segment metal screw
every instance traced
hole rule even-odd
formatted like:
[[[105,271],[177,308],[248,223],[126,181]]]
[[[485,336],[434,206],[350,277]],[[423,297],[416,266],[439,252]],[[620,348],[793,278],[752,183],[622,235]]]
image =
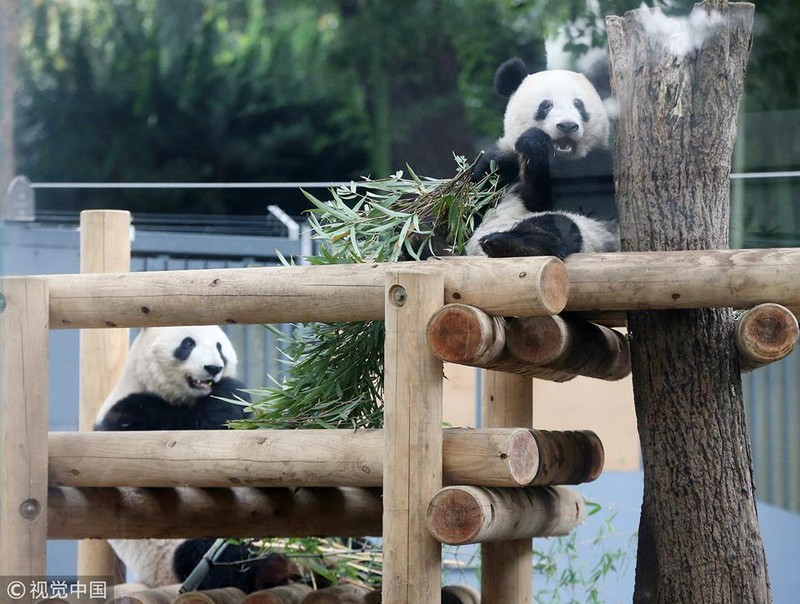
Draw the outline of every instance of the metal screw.
[[[396,306],[403,306],[407,299],[407,292],[402,286],[396,285],[391,288],[390,293],[391,298],[393,302]]]
[[[39,516],[41,509],[39,502],[35,499],[27,499],[21,503],[19,509],[21,516],[27,520],[34,520]]]

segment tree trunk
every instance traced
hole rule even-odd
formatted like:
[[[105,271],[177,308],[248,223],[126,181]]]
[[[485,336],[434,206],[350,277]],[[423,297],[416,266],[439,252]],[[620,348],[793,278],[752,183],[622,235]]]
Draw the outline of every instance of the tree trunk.
[[[771,601],[765,556],[757,519],[751,452],[742,399],[739,365],[733,338],[734,322],[731,309],[629,312],[634,392],[644,469],[644,486],[634,603],[757,603]],[[749,55],[754,5],[716,0],[697,5],[690,21],[668,20],[646,8],[607,19],[613,84],[621,108],[617,133],[616,179],[623,251],[651,251],[728,248],[730,162],[746,63]]]
[[[14,132],[14,98],[16,87],[17,63],[19,42],[20,0],[0,0],[0,217],[10,215],[10,208],[5,207],[6,199],[6,193],[8,186],[15,175]]]

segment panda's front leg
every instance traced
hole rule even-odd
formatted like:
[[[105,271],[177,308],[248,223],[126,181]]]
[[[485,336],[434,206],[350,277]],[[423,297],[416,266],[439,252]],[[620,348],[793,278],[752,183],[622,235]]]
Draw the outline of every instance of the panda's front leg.
[[[515,144],[515,149],[518,155],[521,187],[521,196],[527,210],[533,212],[553,210],[553,197],[551,180],[550,163],[554,153],[553,141],[549,135],[539,128],[534,127],[525,131],[517,140]]]

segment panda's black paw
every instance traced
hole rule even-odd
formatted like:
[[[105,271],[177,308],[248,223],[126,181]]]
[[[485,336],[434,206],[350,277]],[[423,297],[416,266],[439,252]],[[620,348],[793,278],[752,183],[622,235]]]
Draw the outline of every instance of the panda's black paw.
[[[550,255],[547,249],[534,240],[527,239],[511,232],[502,232],[500,233],[494,233],[481,238],[480,243],[481,248],[488,257],[495,258],[507,258],[529,256],[533,256]]]
[[[534,127],[527,130],[518,138],[515,144],[515,150],[529,161],[540,162],[546,165],[553,152],[553,142],[550,136],[542,130]]]

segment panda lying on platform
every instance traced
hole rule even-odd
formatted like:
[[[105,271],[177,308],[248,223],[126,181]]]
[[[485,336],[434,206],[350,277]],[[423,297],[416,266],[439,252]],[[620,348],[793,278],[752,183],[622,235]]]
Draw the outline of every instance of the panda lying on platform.
[[[500,257],[551,255],[563,258],[572,253],[619,251],[618,227],[615,216],[612,155],[608,143],[610,126],[608,114],[598,92],[584,75],[567,70],[548,70],[529,75],[522,59],[512,59],[499,66],[495,79],[495,86],[499,94],[509,97],[504,117],[504,134],[476,165],[473,179],[478,180],[496,166],[499,186],[509,187],[495,209],[486,215],[467,243],[467,254]],[[607,219],[589,217],[588,213],[599,214]]]
[[[103,431],[225,429],[228,421],[247,417],[245,406],[219,399],[251,401],[244,384],[236,379],[237,355],[227,335],[218,326],[193,326],[189,327],[153,327],[142,329],[133,343],[118,382],[103,404],[96,418],[95,430]],[[140,582],[154,587],[183,582],[213,544],[215,539],[145,539],[141,540],[108,540],[117,555]],[[200,585],[202,589],[230,586],[237,586],[247,593],[284,583],[288,580],[288,561],[277,553],[259,564],[215,566]],[[252,556],[246,546],[227,545],[218,562],[236,562]]]

